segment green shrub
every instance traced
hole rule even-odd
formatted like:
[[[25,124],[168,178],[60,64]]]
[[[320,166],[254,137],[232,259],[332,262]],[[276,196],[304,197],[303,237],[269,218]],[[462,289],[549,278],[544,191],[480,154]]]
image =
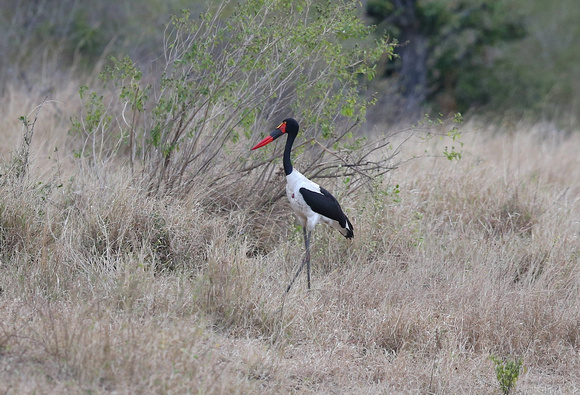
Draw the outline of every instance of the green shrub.
[[[496,376],[503,394],[510,394],[514,390],[523,364],[521,359],[499,358],[492,355],[490,358],[494,363],[495,367]]]
[[[101,76],[113,91],[101,99],[99,95],[88,96],[87,106],[98,110],[97,122],[94,112],[86,112],[73,121],[75,128],[92,145],[91,155],[99,154],[100,160],[126,152],[133,167],[137,163],[150,193],[187,193],[203,181],[216,189],[216,195],[223,195],[222,186],[234,186],[252,171],[260,172],[259,185],[242,189],[248,192],[266,188],[264,195],[268,199],[274,197],[274,161],[279,157],[266,150],[249,156],[250,145],[286,117],[293,116],[300,120],[304,138],[308,141],[321,140],[322,145],[305,144],[296,148],[301,154],[301,170],[323,176],[336,168],[316,168],[316,164],[331,148],[338,150],[360,145],[361,141],[353,137],[353,129],[363,118],[371,101],[360,95],[359,80],[361,76],[373,79],[375,62],[384,54],[392,55],[393,46],[382,39],[366,46],[354,45],[353,40],[364,40],[371,31],[357,16],[356,2],[347,0],[332,2],[269,0],[250,0],[233,6],[225,1],[214,12],[209,11],[193,19],[187,10],[172,19],[166,30],[164,53],[156,67],[162,71],[145,84],[140,67],[128,58],[114,60]]]

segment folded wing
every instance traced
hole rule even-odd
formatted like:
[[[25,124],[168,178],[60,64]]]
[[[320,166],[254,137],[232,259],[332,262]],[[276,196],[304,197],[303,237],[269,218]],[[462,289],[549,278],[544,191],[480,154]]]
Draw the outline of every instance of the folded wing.
[[[354,236],[353,231],[353,227],[352,225],[342,210],[338,202],[334,196],[324,188],[320,187],[320,193],[304,188],[300,188],[300,192],[304,200],[313,211],[329,219],[337,222],[341,229],[339,229],[344,236],[351,239]]]

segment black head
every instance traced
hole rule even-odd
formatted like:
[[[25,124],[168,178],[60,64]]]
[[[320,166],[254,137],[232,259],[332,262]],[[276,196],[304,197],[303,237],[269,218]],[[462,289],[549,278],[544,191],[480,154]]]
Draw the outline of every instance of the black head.
[[[284,133],[296,135],[298,134],[299,129],[299,125],[297,121],[295,119],[291,118],[287,118],[283,120],[281,124],[278,128],[279,128],[283,125],[285,125],[285,129]]]
[[[262,147],[270,143],[280,137],[284,134],[288,134],[288,135],[293,137],[292,141],[297,136],[299,129],[299,124],[295,119],[291,118],[285,118],[282,122],[272,133],[257,144],[251,149],[253,150]]]

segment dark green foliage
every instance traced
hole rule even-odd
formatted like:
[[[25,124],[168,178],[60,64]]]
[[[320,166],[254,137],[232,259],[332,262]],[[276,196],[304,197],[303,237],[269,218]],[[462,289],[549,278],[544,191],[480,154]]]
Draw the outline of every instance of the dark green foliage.
[[[494,69],[502,56],[496,49],[503,43],[524,38],[525,30],[522,15],[513,4],[499,1],[463,0],[451,2],[440,0],[414,0],[399,2],[388,0],[370,0],[367,6],[367,13],[389,34],[398,39],[403,44],[398,50],[400,58],[387,65],[386,77],[396,76],[401,84],[400,90],[405,97],[414,99],[414,105],[420,105],[426,100],[439,104],[439,109],[445,111],[465,111],[474,106],[484,105],[496,98],[494,91],[499,80],[494,74]]]

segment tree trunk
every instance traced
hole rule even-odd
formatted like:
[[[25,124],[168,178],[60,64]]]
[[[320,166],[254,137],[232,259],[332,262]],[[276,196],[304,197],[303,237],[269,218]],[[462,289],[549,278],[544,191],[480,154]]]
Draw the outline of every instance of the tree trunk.
[[[405,108],[409,115],[413,114],[419,111],[422,104],[426,101],[427,83],[427,38],[415,29],[410,28],[400,36],[409,42],[404,46],[400,48],[399,54],[402,60],[401,65],[399,87],[405,102]]]
[[[421,31],[420,22],[417,17],[416,12],[416,0],[407,0],[405,1],[394,1],[398,15],[396,23],[400,30],[400,34],[398,38],[401,45],[398,52],[401,60],[399,90],[404,100],[405,115],[412,116],[416,115],[419,111],[426,98],[428,43],[427,37]]]

